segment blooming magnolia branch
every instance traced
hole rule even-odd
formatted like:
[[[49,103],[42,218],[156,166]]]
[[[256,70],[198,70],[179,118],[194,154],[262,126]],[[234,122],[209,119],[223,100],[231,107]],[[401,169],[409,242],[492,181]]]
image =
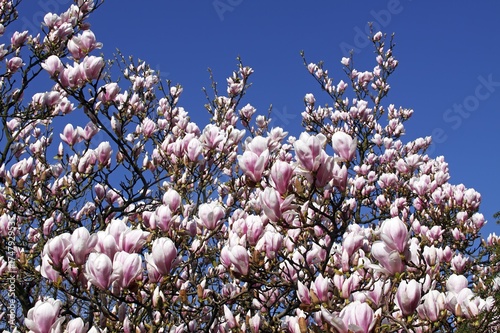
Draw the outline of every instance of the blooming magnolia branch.
[[[479,210],[481,195],[472,189],[449,183],[449,168],[443,157],[432,158],[424,153],[431,143],[430,137],[403,142],[404,125],[414,111],[387,104],[388,79],[398,65],[393,55],[394,44],[378,31],[371,37],[376,52],[375,67],[370,71],[355,70],[351,57],[341,59],[347,79],[336,82],[322,64],[303,62],[333,104],[319,107],[313,94],[304,95],[303,131],[297,139],[281,128],[269,128],[270,117],[258,116],[252,104],[241,105],[254,71],[240,62],[228,80],[225,94],[220,93],[212,77],[214,96],[207,94],[210,123],[202,128],[190,120],[188,112],[178,104],[183,87],[162,82],[146,63],[121,56],[109,61],[93,53],[102,46],[87,24],[88,16],[102,4],[98,1],[78,0],[65,13],[45,15],[43,37],[15,31],[2,53],[6,63],[1,78],[2,132],[0,207],[0,276],[15,276],[15,303],[8,292],[0,292],[0,328],[35,333],[64,332],[418,332],[452,331],[463,326],[486,330],[498,328],[498,309],[493,296],[498,287],[498,235],[480,239],[480,231],[486,222]],[[52,90],[35,94],[25,103],[23,94],[35,79],[52,79]],[[16,3],[2,0],[0,18],[3,34],[15,17]],[[15,257],[15,270],[6,264],[9,252]],[[113,65],[121,69],[122,78],[113,78]],[[70,113],[79,115],[67,122]]]

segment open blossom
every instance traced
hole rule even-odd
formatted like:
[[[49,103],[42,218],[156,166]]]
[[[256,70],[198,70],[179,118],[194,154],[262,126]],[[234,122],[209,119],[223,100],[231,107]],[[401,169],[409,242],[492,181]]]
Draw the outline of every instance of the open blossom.
[[[85,227],[81,227],[74,230],[72,234],[70,239],[71,243],[70,250],[74,262],[78,265],[84,265],[86,256],[92,251],[94,247],[97,243],[97,235],[95,234],[90,235],[89,231]]]
[[[247,250],[243,246],[239,245],[228,247],[224,247],[221,252],[221,260],[224,266],[233,268],[236,272],[242,275],[247,275],[249,271],[249,256]]]
[[[152,265],[161,275],[165,275],[169,274],[172,267],[177,256],[177,250],[174,244],[171,239],[166,237],[162,237],[154,240],[152,247],[152,254],[146,254],[146,261]]]
[[[326,136],[319,134],[316,136],[311,136],[306,133],[301,133],[299,140],[294,142],[294,146],[296,157],[300,164],[305,170],[310,171],[316,171],[320,165],[323,155],[323,146],[326,140]]]
[[[120,251],[115,254],[113,261],[113,272],[116,276],[116,281],[121,288],[127,288],[133,281],[141,279],[143,270],[142,269],[142,261],[140,256],[136,253],[131,254],[124,251]]]
[[[59,74],[63,71],[64,67],[60,58],[55,55],[51,55],[41,64],[42,68],[46,70],[52,78],[57,78]]]
[[[116,82],[112,82],[102,86],[99,90],[98,99],[104,103],[113,102],[117,96],[120,91],[120,88]]]
[[[262,178],[262,175],[268,163],[269,159],[269,151],[267,145],[267,140],[260,136],[255,138],[246,145],[246,149],[243,155],[238,155],[239,166],[242,170],[252,181],[257,182]]]
[[[422,303],[418,306],[417,311],[420,318],[424,320],[437,321],[442,315],[441,311],[445,309],[445,299],[442,293],[436,290],[431,290],[422,297]]]
[[[321,316],[326,322],[335,328],[336,332],[346,333],[351,332],[367,333],[372,331],[372,329],[375,323],[375,319],[374,312],[367,303],[356,300],[356,301],[350,303],[337,315],[331,313],[323,307],[321,307]]]
[[[378,260],[383,269],[389,274],[392,275],[403,272],[405,269],[405,265],[401,258],[400,253],[396,250],[391,249],[385,242],[377,241],[372,245],[371,253],[373,257]]]
[[[89,324],[84,322],[82,318],[78,317],[73,319],[69,321],[66,327],[67,333],[86,333],[88,329]]]
[[[61,73],[60,78],[61,83],[66,87],[72,88],[76,88],[80,86],[84,83],[85,79],[83,75],[82,69],[78,63],[76,63],[72,66],[70,65],[66,65],[66,66]]]
[[[141,130],[145,137],[151,137],[152,134],[157,130],[155,122],[148,118],[145,118],[142,122],[141,126]]]
[[[201,225],[209,230],[213,230],[217,228],[222,222],[222,218],[224,217],[225,213],[223,208],[216,201],[211,203],[205,203],[201,205],[198,210],[198,214]]]
[[[51,262],[54,267],[58,267],[62,265],[63,260],[69,252],[71,248],[71,242],[70,237],[72,236],[68,233],[64,233],[55,237],[51,239],[45,244],[43,254],[47,254]]]
[[[44,301],[40,300],[36,302],[35,306],[28,311],[27,317],[24,322],[27,328],[29,328],[32,332],[37,333],[50,333],[59,325],[64,321],[64,317],[58,317],[61,309],[62,303],[60,300],[54,300],[52,297]]]
[[[288,188],[290,184],[289,183],[293,175],[293,167],[289,163],[282,161],[278,160],[272,165],[270,173],[274,188],[282,195],[286,193]]]
[[[95,34],[90,30],[86,30],[82,33],[72,37],[68,42],[67,47],[74,59],[80,59],[84,57],[89,54],[93,50],[102,47],[102,43],[96,42]]]
[[[380,229],[380,237],[389,248],[396,250],[400,253],[403,254],[407,248],[408,244],[408,237],[409,235],[407,227],[402,220],[398,217],[394,217],[383,222]]]
[[[85,269],[85,275],[88,281],[100,289],[104,290],[108,289],[112,282],[116,279],[116,275],[113,275],[113,265],[112,261],[106,254],[102,253],[91,253],[88,258]]]
[[[7,61],[7,67],[9,71],[13,73],[15,72],[24,65],[23,60],[19,57],[13,57]]]
[[[110,158],[112,153],[111,145],[106,141],[100,143],[96,150],[97,159],[100,165],[105,166],[109,165],[111,161],[110,162]]]
[[[354,159],[356,153],[357,145],[356,139],[354,139],[350,136],[344,132],[339,131],[334,133],[332,137],[332,144],[333,148],[338,155],[345,161],[350,161]]]
[[[269,153],[267,150],[259,155],[251,151],[246,151],[241,155],[238,156],[239,165],[242,170],[252,181],[257,182],[262,178],[262,175],[268,162],[269,157]]]
[[[421,297],[421,284],[413,279],[408,282],[402,280],[396,292],[396,302],[399,307],[404,315],[408,315],[413,314],[419,304]]]

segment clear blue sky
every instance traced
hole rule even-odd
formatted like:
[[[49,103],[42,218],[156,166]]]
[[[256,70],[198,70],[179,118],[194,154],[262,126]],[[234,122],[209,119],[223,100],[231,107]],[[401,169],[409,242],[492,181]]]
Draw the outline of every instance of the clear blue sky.
[[[373,68],[373,50],[361,40],[369,20],[384,32],[397,34],[395,54],[401,63],[390,81],[392,89],[386,102],[415,109],[414,117],[406,124],[407,140],[434,134],[436,142],[432,150],[432,156],[444,155],[451,168],[451,184],[462,183],[479,191],[483,198],[482,212],[489,221],[488,231],[500,232],[491,215],[500,209],[500,200],[496,189],[500,188],[500,159],[499,155],[500,111],[500,2],[494,0],[475,2],[463,0],[449,1],[384,0],[380,1],[263,1],[237,0],[171,1],[154,0],[143,1],[122,0],[105,2],[92,18],[92,30],[104,45],[103,52],[109,56],[118,47],[124,54],[143,59],[162,72],[162,77],[185,86],[181,103],[196,121],[205,122],[208,116],[203,107],[205,100],[201,88],[211,86],[206,68],[211,67],[221,88],[225,86],[225,79],[235,67],[237,55],[241,56],[245,64],[254,68],[253,85],[245,100],[255,106],[264,115],[271,103],[276,113],[275,123],[296,135],[299,131],[304,94],[313,92],[321,103],[321,94],[316,83],[303,67],[299,52],[304,49],[309,62],[323,60],[336,80],[344,79],[339,61],[347,48],[356,48],[356,62],[362,71]],[[45,8],[58,13],[67,7],[69,0],[50,0],[45,3],[30,1],[28,12],[22,19],[28,28]]]

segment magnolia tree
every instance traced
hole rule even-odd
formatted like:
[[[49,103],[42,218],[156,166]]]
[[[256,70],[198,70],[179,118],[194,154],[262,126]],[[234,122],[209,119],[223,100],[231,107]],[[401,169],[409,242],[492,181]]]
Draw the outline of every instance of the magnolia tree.
[[[486,219],[478,211],[481,197],[475,190],[449,183],[449,168],[443,157],[432,158],[424,153],[431,143],[430,137],[404,142],[404,124],[414,111],[387,103],[388,79],[397,66],[391,39],[378,32],[372,35],[376,59],[372,71],[355,70],[351,58],[342,58],[345,80],[335,81],[321,63],[304,63],[332,106],[318,106],[312,93],[304,95],[303,132],[295,138],[279,127],[270,128],[270,117],[256,116],[254,106],[242,104],[253,70],[239,62],[224,91],[207,94],[208,125],[199,127],[179,103],[182,87],[165,82],[146,64],[119,56],[108,61],[95,50],[101,47],[86,20],[101,5],[100,1],[78,0],[62,13],[47,13],[39,35],[14,30],[9,26],[17,17],[17,1],[1,0],[0,24],[4,40],[0,54],[1,131],[0,172],[0,249],[1,301],[0,329],[33,333],[80,332],[448,332],[464,327],[485,331],[498,329],[498,311],[493,298],[500,284],[496,234],[483,239],[479,236]],[[34,82],[50,82],[52,89],[27,95]]]

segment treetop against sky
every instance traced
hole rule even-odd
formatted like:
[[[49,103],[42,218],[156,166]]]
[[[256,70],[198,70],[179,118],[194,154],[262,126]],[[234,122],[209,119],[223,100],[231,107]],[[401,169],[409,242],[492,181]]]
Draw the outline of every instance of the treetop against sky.
[[[476,55],[475,68],[459,67],[465,59],[452,57],[434,44],[441,38],[439,13],[452,20],[471,9],[463,3],[447,9],[440,3],[430,12],[419,3],[393,0],[363,9],[349,4],[324,4],[305,18],[303,5],[254,4],[238,0],[218,0],[188,7],[184,4],[140,6],[126,0],[118,5],[89,0],[28,2],[0,1],[2,44],[0,75],[1,116],[0,157],[0,305],[0,329],[22,332],[376,332],[492,331],[498,329],[499,237],[489,231],[482,204],[486,197],[453,174],[473,176],[478,185],[490,170],[472,173],[469,165],[454,162],[454,140],[481,123],[483,129],[468,136],[468,160],[478,162],[491,146],[480,137],[495,125],[476,116],[497,104],[497,74],[487,61],[499,51],[490,45],[488,53]],[[471,30],[488,27],[486,18],[497,5],[492,3],[474,11],[485,15],[480,20],[470,15],[465,19],[476,24]],[[448,39],[461,42],[469,31],[458,26]],[[469,43],[480,46],[488,39],[482,35]],[[197,78],[209,67],[208,82]],[[383,32],[400,29],[402,38]],[[109,21],[116,22],[118,28],[109,30]],[[415,13],[427,14],[416,21]],[[332,15],[332,21],[318,14]]]

